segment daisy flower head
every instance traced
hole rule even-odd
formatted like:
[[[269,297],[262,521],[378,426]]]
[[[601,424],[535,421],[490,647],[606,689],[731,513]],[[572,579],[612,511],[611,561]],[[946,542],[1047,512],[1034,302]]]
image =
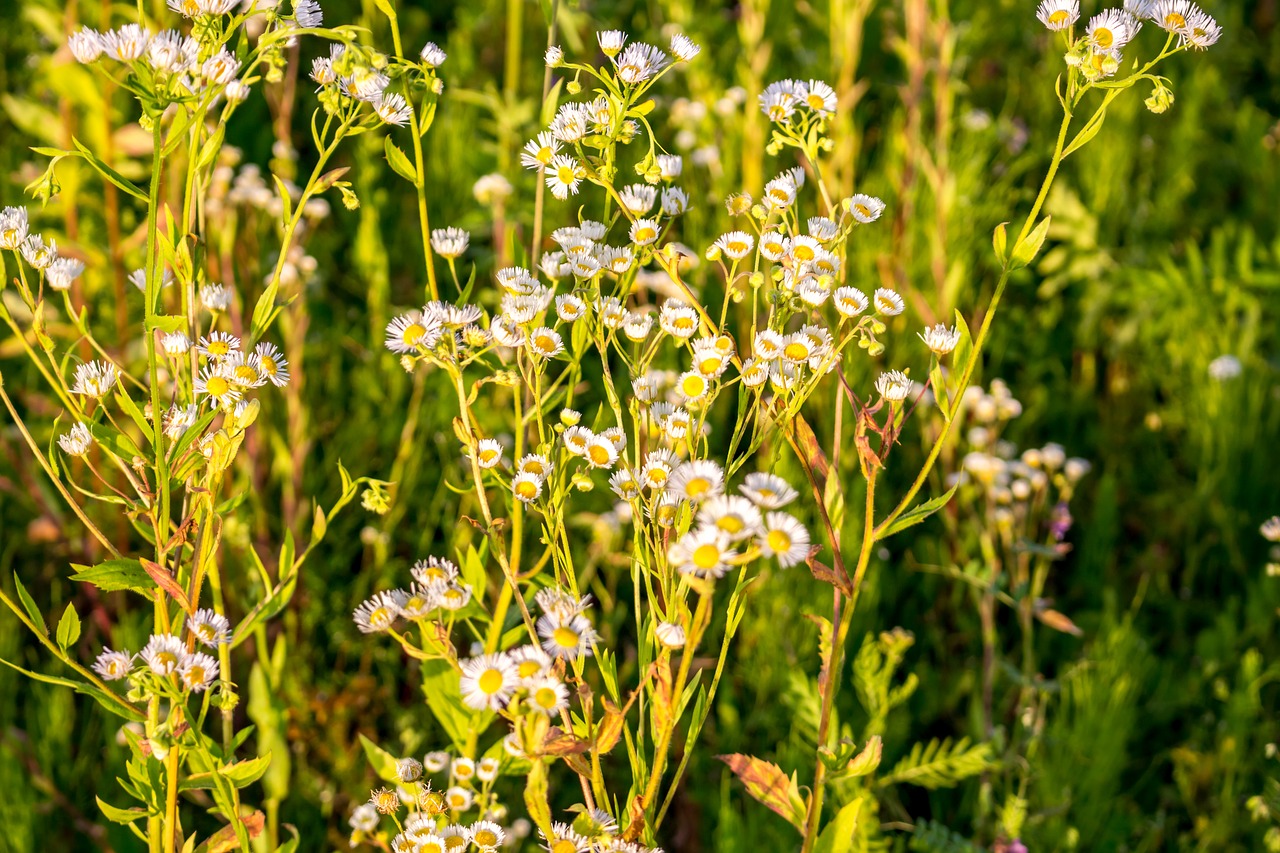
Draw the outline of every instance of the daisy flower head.
[[[664,214],[669,217],[674,217],[686,213],[689,209],[690,203],[688,195],[684,190],[678,187],[669,187],[663,190],[661,201],[661,206]]]
[[[730,536],[717,528],[701,528],[685,534],[668,549],[668,560],[679,572],[705,578],[720,578],[732,568],[731,561],[739,555],[733,550]]]
[[[620,30],[606,30],[597,33],[597,40],[601,49],[607,56],[612,57],[616,55],[621,51],[627,40],[627,34]]]
[[[217,659],[203,652],[188,654],[177,671],[185,688],[196,693],[204,692],[219,676],[219,663]]]
[[[430,239],[432,247],[438,254],[447,259],[457,259],[468,249],[470,236],[468,232],[460,228],[448,227],[448,228],[432,230]]]
[[[652,244],[657,240],[660,233],[660,225],[656,220],[649,218],[641,218],[636,220],[631,224],[628,234],[630,241],[638,246],[647,246]]]
[[[1115,55],[1136,35],[1136,22],[1122,9],[1108,9],[1092,17],[1087,24],[1087,33],[1091,45],[1097,50]]]
[[[446,52],[433,42],[427,42],[420,52],[420,58],[425,65],[431,68],[437,68],[443,64],[447,58]]]
[[[66,257],[57,257],[49,264],[46,270],[46,280],[52,289],[63,291],[70,289],[73,282],[85,269],[84,263],[78,259]]]
[[[503,447],[496,439],[481,439],[477,444],[473,452],[474,458],[481,469],[491,469],[501,464],[503,453]]]
[[[67,46],[77,61],[83,64],[87,64],[97,61],[102,55],[105,49],[101,35],[95,30],[89,27],[85,27],[68,37]]]
[[[299,26],[305,28],[313,28],[321,26],[323,21],[323,12],[317,0],[296,0],[293,4],[295,19]]]
[[[895,316],[901,314],[905,309],[905,303],[900,294],[890,288],[879,288],[874,292],[872,300],[876,312],[885,316]]]
[[[241,64],[238,58],[223,48],[204,61],[200,68],[200,73],[209,84],[224,86],[234,80]]]
[[[553,663],[552,657],[538,646],[530,644],[518,647],[508,652],[508,657],[516,668],[517,676],[526,687],[549,673]]]
[[[961,336],[959,330],[953,327],[948,327],[944,324],[937,324],[927,328],[918,335],[925,344],[935,355],[944,356],[953,351],[958,344]]]
[[[502,846],[505,837],[505,832],[498,824],[491,821],[482,820],[477,822],[470,827],[470,834],[471,842],[483,853],[492,853]]]
[[[199,642],[211,648],[228,643],[231,637],[231,626],[227,618],[211,609],[199,609],[191,617],[187,626]]]
[[[119,680],[127,676],[132,669],[133,655],[126,651],[114,651],[106,647],[98,656],[92,668],[103,678],[110,681]]]
[[[575,158],[569,155],[560,154],[554,156],[547,166],[545,178],[546,184],[557,199],[566,200],[570,194],[577,194],[580,183],[585,176],[585,172]]]
[[[400,614],[401,607],[407,598],[407,594],[401,590],[391,590],[377,593],[362,603],[353,613],[353,620],[360,631],[366,634],[385,632],[391,628]]]
[[[613,442],[603,435],[592,435],[584,449],[583,456],[592,468],[611,468],[616,462],[618,458],[618,451]]]
[[[197,397],[203,396],[213,400],[218,406],[227,406],[241,399],[242,393],[234,379],[230,363],[207,363],[197,376],[194,383],[194,392]]]
[[[647,81],[671,64],[671,58],[661,50],[650,45],[636,42],[626,46],[614,60],[618,78],[625,83],[636,84]]]
[[[808,531],[799,521],[789,514],[775,511],[766,514],[764,520],[764,530],[758,538],[758,544],[765,556],[775,557],[782,568],[788,568],[801,562],[807,558],[810,548],[810,539]]]
[[[569,693],[563,682],[553,676],[544,675],[531,681],[528,687],[528,704],[535,712],[553,717],[568,707]]]
[[[620,469],[612,474],[608,481],[611,491],[622,500],[630,501],[639,495],[639,485],[630,470]]]
[[[799,95],[799,85],[794,80],[783,80],[769,84],[759,96],[758,101],[761,110],[771,122],[782,124],[788,122],[796,110],[800,102]]]
[[[741,231],[733,231],[723,235],[716,240],[713,246],[726,256],[735,261],[741,260],[751,253],[754,246],[754,238],[748,233]]]
[[[828,242],[834,239],[839,233],[839,227],[837,223],[825,216],[816,216],[807,218],[806,226],[809,235],[820,242]]]
[[[692,61],[701,51],[701,46],[692,41],[689,37],[681,33],[678,33],[672,36],[670,43],[670,51],[677,61],[684,62]]]
[[[896,370],[891,370],[880,374],[875,383],[876,391],[886,400],[892,403],[902,402],[910,393],[912,383],[904,372]]]
[[[680,625],[670,622],[659,622],[654,629],[654,636],[658,643],[669,649],[680,649],[686,644],[686,632]]]
[[[886,206],[884,202],[878,198],[863,194],[856,194],[845,201],[845,208],[859,224],[869,224],[879,219],[883,213]]]
[[[526,143],[520,155],[522,165],[526,168],[535,170],[549,166],[554,158],[559,154],[561,149],[560,144],[550,131],[542,131],[535,138]]]
[[[749,358],[743,363],[740,374],[743,383],[746,387],[754,389],[761,388],[769,378],[769,362],[754,358]]]
[[[66,455],[76,457],[82,457],[86,455],[93,443],[93,436],[85,424],[77,422],[68,433],[58,436],[58,444]]]
[[[720,495],[710,499],[698,510],[697,521],[700,526],[715,528],[725,533],[735,542],[750,538],[760,530],[762,523],[762,516],[759,508],[748,499],[737,495]]]
[[[28,213],[24,207],[17,207],[9,206],[0,211],[0,249],[17,251],[29,234]]]
[[[840,316],[846,318],[856,317],[866,311],[869,305],[869,300],[863,292],[851,286],[840,286],[833,293],[833,303]]]
[[[1043,0],[1037,9],[1036,16],[1045,27],[1054,32],[1065,30],[1074,25],[1080,18],[1079,0]]]
[[[519,460],[516,466],[516,471],[521,474],[527,474],[544,481],[552,472],[555,467],[548,457],[542,454],[527,454]]]
[[[598,259],[602,267],[607,269],[617,275],[621,275],[629,271],[634,264],[635,258],[634,250],[629,246],[623,246],[615,247],[605,246],[600,248]]]
[[[562,48],[556,44],[547,48],[544,54],[544,61],[546,66],[552,68],[560,67],[564,62],[564,52]]]
[[[806,107],[819,116],[824,117],[834,114],[837,106],[837,96],[833,88],[823,81],[817,80],[809,80],[803,91],[802,100]]]
[[[202,305],[212,313],[225,312],[230,308],[232,297],[231,290],[222,284],[214,283],[202,286],[198,294]],[[167,273],[165,278],[169,279]]]
[[[240,348],[241,342],[239,338],[228,333],[215,331],[206,337],[201,337],[196,346],[197,352],[214,361],[222,361],[227,359]]]
[[[74,372],[72,385],[70,389],[71,393],[101,400],[117,383],[119,376],[119,372],[113,364],[105,361],[94,361],[78,365]]]
[[[163,421],[163,430],[165,435],[172,440],[176,440],[182,437],[195,423],[198,417],[199,409],[198,404],[192,404],[184,407],[176,404],[166,411]]]
[[[656,156],[656,162],[659,168],[661,179],[669,181],[681,177],[683,166],[683,159],[680,155],[670,154],[662,154]]]
[[[797,365],[806,364],[815,353],[816,349],[813,339],[802,331],[798,331],[785,337],[781,353],[782,360]]]
[[[41,235],[37,234],[30,234],[23,242],[20,248],[22,256],[33,269],[42,271],[49,267],[57,257],[55,240],[46,245]]]
[[[155,675],[166,676],[178,671],[187,656],[186,645],[179,637],[167,634],[151,635],[148,643],[138,655]]]
[[[533,353],[543,359],[550,359],[565,351],[564,344],[561,335],[553,329],[544,326],[535,329],[529,333],[528,344]]]
[[[619,193],[619,198],[623,207],[629,212],[636,216],[642,216],[652,209],[657,199],[657,187],[645,184],[633,184],[623,188]]]
[[[398,316],[388,323],[385,333],[385,347],[396,354],[413,354],[434,348],[440,341],[444,334],[443,321],[437,316],[426,316],[423,312],[415,310]]]
[[[137,24],[127,24],[117,29],[106,32],[101,37],[105,53],[113,59],[123,62],[131,62],[136,60],[144,54],[152,36],[149,30]]]
[[[1210,15],[1198,10],[1188,21],[1187,30],[1183,37],[1186,44],[1196,50],[1204,50],[1216,43],[1221,38],[1222,32],[1221,26]]]
[[[672,298],[663,303],[659,313],[659,326],[664,332],[680,339],[687,339],[691,337],[698,331],[699,319],[696,310],[680,300]]]
[[[464,812],[471,808],[474,803],[475,795],[473,791],[463,786],[452,786],[445,793],[445,802],[451,811],[458,812]],[[451,846],[447,838],[445,850],[465,849],[467,839],[463,836],[461,844]]]
[[[799,494],[782,478],[766,472],[755,472],[745,476],[743,484],[739,486],[739,492],[761,509],[778,509],[792,502]]]
[[[412,115],[412,109],[403,96],[395,93],[389,94],[383,92],[372,103],[376,114],[384,123],[397,126],[404,126],[408,124]]]
[[[588,447],[595,436],[593,432],[587,427],[576,424],[565,429],[562,438],[566,449],[575,456],[582,456],[586,454]]]
[[[184,332],[179,331],[165,334],[161,337],[161,346],[165,353],[172,357],[177,357],[185,354],[190,350],[192,343],[190,339]]]
[[[1280,542],[1280,516],[1273,516],[1263,522],[1259,529],[1263,538],[1270,542]]]
[[[666,487],[668,491],[690,501],[703,501],[717,496],[723,493],[724,485],[724,471],[718,464],[709,460],[698,460],[681,463],[672,473]]]
[[[454,612],[459,611],[471,601],[472,591],[469,585],[455,582],[448,584],[436,584],[432,588],[441,608]]]
[[[274,344],[267,342],[261,342],[255,346],[253,355],[257,358],[259,368],[266,379],[277,387],[285,387],[291,379],[288,362],[281,351]]]
[[[695,370],[691,370],[682,374],[677,381],[677,389],[684,403],[694,403],[705,398],[711,386],[711,382],[707,376]]]
[[[411,572],[416,581],[424,585],[430,585],[436,583],[450,584],[459,577],[460,573],[458,566],[452,561],[446,558],[430,556],[416,562],[412,568]]]
[[[598,637],[586,616],[561,613],[547,613],[539,618],[536,624],[537,633],[542,640],[542,647],[547,653],[559,659],[572,660],[580,656],[592,656],[592,646]]]
[[[460,688],[464,704],[476,710],[489,709],[495,711],[505,707],[519,684],[515,668],[505,654],[486,654],[461,662],[461,673]]]

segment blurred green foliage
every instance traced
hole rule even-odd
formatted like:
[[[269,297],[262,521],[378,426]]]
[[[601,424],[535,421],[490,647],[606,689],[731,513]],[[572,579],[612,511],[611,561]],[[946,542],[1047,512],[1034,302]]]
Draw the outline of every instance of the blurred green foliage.
[[[1048,593],[1084,636],[1040,632],[1037,659],[1055,694],[1031,777],[1023,843],[1037,850],[1261,850],[1269,820],[1254,820],[1246,804],[1275,774],[1280,643],[1274,633],[1280,582],[1263,574],[1268,552],[1256,526],[1280,508],[1280,11],[1273,0],[1210,5],[1227,34],[1207,56],[1178,57],[1174,109],[1153,117],[1135,97],[1110,112],[1102,139],[1068,164],[1046,208],[1055,223],[1037,266],[1017,274],[995,328],[983,379],[1005,378],[1026,409],[1010,430],[1020,445],[1056,441],[1095,464],[1077,501],[1072,554],[1056,568]],[[856,80],[860,99],[837,123],[836,181],[887,200],[886,227],[867,234],[853,262],[853,282],[899,286],[910,307],[895,346],[912,347],[919,322],[979,311],[993,286],[992,228],[1029,205],[1059,112],[1052,88],[1062,57],[1035,21],[1031,0],[828,0],[726,4],[689,0],[605,1],[562,8],[565,48],[591,50],[594,28],[619,27],[650,38],[675,23],[707,48],[687,76],[666,84],[658,133],[677,139],[695,209],[684,222],[683,242],[703,247],[729,226],[720,200],[793,164],[765,157],[750,92],[782,76]],[[389,171],[375,139],[341,152],[363,204],[354,212],[339,207],[307,240],[319,266],[290,320],[303,348],[298,398],[263,414],[256,453],[267,476],[245,487],[254,523],[225,533],[233,551],[310,525],[305,496],[331,500],[339,459],[358,474],[387,478],[401,454],[396,506],[388,518],[346,513],[308,565],[292,608],[253,643],[260,664],[242,690],[262,748],[289,753],[264,783],[309,850],[345,849],[345,816],[372,781],[356,742],[360,731],[408,754],[432,747],[432,722],[393,645],[365,642],[348,613],[370,590],[396,581],[415,557],[466,541],[457,521],[466,511],[441,475],[457,452],[446,415],[380,346],[387,311],[420,298],[413,196]],[[668,851],[789,850],[794,830],[751,801],[712,755],[748,751],[809,775],[816,736],[818,630],[802,616],[828,613],[830,591],[797,568],[758,581],[715,707],[668,825]],[[432,225],[470,228],[481,281],[505,249],[471,190],[478,176],[502,170],[516,185],[505,214],[520,229],[532,220],[533,180],[513,167],[515,149],[536,130],[546,30],[540,5],[511,0],[400,4],[409,41],[437,40],[449,53],[439,117],[427,140]],[[93,796],[109,793],[126,756],[112,722],[86,701],[0,671],[0,851],[134,849],[135,840],[98,817]],[[867,633],[902,626],[917,638],[904,663],[920,685],[884,728],[886,767],[918,740],[982,735],[977,718],[980,627],[965,589],[919,567],[948,562],[945,525],[934,519],[879,553],[849,654]],[[104,137],[99,85],[69,59],[56,34],[103,11],[91,1],[29,0],[0,8],[0,204],[23,203],[21,188],[41,171],[26,146]],[[82,591],[65,579],[82,547],[7,423],[0,432],[0,578],[18,571],[53,614]],[[990,848],[1001,807],[986,783],[896,795],[878,814],[898,850]],[[227,137],[247,161],[284,172],[308,170],[306,76],[292,117],[259,100]],[[108,220],[98,182],[67,169],[62,197],[36,218],[64,244],[102,253]],[[146,624],[109,596],[81,601],[86,659],[105,641],[137,640]],[[591,551],[603,556],[595,590],[625,627],[627,597],[607,562],[611,531],[583,520]],[[114,293],[100,254],[89,273],[98,322],[110,326]],[[38,651],[5,622],[0,657],[39,669]],[[370,22],[372,3],[326,0],[327,22]],[[911,430],[887,477],[903,489],[919,454]],[[860,733],[867,719],[851,687],[842,691],[841,722]],[[1212,380],[1207,365],[1227,353],[1244,367],[1233,381]],[[7,386],[22,385],[13,342],[0,346]],[[415,400],[420,421],[411,447],[401,445],[405,418]],[[524,46],[512,77],[503,78],[512,35]],[[22,404],[49,423],[55,410],[26,394]],[[123,218],[124,245],[136,256],[136,223]],[[296,155],[277,146],[279,129],[290,127]],[[265,259],[245,258],[240,273],[252,277]],[[570,205],[552,204],[551,222],[571,216]],[[118,151],[128,154],[128,129],[115,131]],[[521,30],[510,32],[512,6],[522,9]]]

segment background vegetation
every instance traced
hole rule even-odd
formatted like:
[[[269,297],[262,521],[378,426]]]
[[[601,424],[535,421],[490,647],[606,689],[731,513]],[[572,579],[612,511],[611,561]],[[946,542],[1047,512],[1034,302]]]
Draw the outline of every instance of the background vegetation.
[[[1055,218],[1045,254],[1008,289],[982,378],[1004,378],[1025,409],[1004,434],[1024,447],[1055,441],[1094,464],[1076,497],[1068,557],[1056,563],[1046,593],[1080,632],[1038,631],[1034,659],[1054,695],[1031,776],[1023,841],[1030,850],[1260,849],[1275,797],[1280,589],[1257,525],[1280,509],[1280,10],[1274,0],[1209,5],[1227,33],[1208,57],[1176,57],[1176,106],[1157,118],[1134,97],[1109,113],[1104,139],[1070,160],[1045,210]],[[371,590],[395,583],[415,557],[466,545],[468,503],[448,486],[457,453],[447,416],[380,345],[391,311],[421,297],[413,198],[370,133],[338,154],[363,202],[357,211],[334,207],[306,236],[306,295],[281,318],[296,380],[276,407],[265,407],[249,450],[266,476],[237,484],[253,523],[227,532],[230,601],[257,582],[248,549],[310,528],[312,497],[328,505],[337,494],[337,466],[398,483],[389,516],[346,511],[306,567],[290,609],[252,642],[258,661],[240,707],[277,760],[262,785],[313,850],[346,848],[345,816],[372,783],[356,733],[413,754],[431,742],[432,719],[400,673],[410,665],[392,644],[364,641],[348,614]],[[920,323],[976,311],[994,282],[990,232],[1037,186],[1058,114],[1052,83],[1062,60],[1025,0],[752,0],[743,4],[656,0],[560,4],[562,40],[571,54],[591,50],[594,28],[619,27],[652,39],[676,24],[706,48],[687,74],[663,84],[658,133],[676,141],[695,208],[683,223],[683,242],[703,247],[728,227],[722,197],[759,186],[788,163],[760,156],[767,131],[753,97],[768,82],[786,76],[825,78],[857,98],[836,120],[833,184],[886,199],[885,227],[864,232],[851,281],[899,288],[909,300],[895,346],[910,347]],[[537,128],[546,30],[543,8],[520,0],[401,3],[406,42],[437,41],[449,54],[439,114],[427,140],[432,225],[469,228],[481,281],[532,219],[534,184],[515,156]],[[725,680],[668,828],[668,851],[785,850],[795,841],[784,821],[751,801],[714,753],[768,754],[806,778],[816,735],[818,635],[804,615],[829,611],[830,590],[799,568],[757,582]],[[957,505],[881,551],[852,640],[897,626],[915,635],[902,664],[920,684],[884,730],[886,763],[927,737],[1002,738],[1001,705],[988,732],[982,712],[983,624],[974,601],[973,528]],[[126,757],[115,724],[89,701],[0,670],[0,851],[134,849],[120,827],[103,827],[93,797],[112,787]],[[32,0],[0,9],[0,204],[24,203],[22,187],[40,173],[28,145],[67,146],[72,133],[105,143],[102,86],[61,47],[76,20],[93,23],[105,3]],[[0,428],[0,579],[17,572],[54,614],[77,595],[85,660],[110,637],[123,644],[146,636],[149,617],[66,579],[89,550],[6,421]],[[89,174],[65,168],[62,197],[35,218],[64,247],[120,246],[120,257],[94,256],[85,280],[96,324],[109,327],[138,247],[140,222],[113,223],[111,198]],[[998,770],[951,790],[887,797],[878,816],[899,848],[991,847],[1006,791]],[[230,129],[242,162],[305,175],[316,153],[308,149],[309,81],[302,74],[245,105],[261,118]],[[581,518],[583,548],[598,557],[596,597],[623,602],[613,617],[628,624],[605,519]],[[57,407],[28,388],[16,340],[0,343],[0,372],[32,420],[51,424]],[[1012,614],[999,615],[997,697],[1010,694],[1020,679]],[[477,178],[497,171],[515,190],[497,213],[472,195]],[[39,669],[38,648],[4,623],[0,657]],[[372,3],[327,0],[326,23],[374,22]],[[250,282],[266,274],[250,240],[227,248],[238,277]],[[122,172],[137,154],[138,129],[116,122],[110,136]],[[888,481],[911,476],[918,434],[909,429]],[[1212,379],[1209,362],[1230,353],[1243,365],[1238,378]],[[847,689],[840,718],[860,732],[867,712]],[[272,225],[248,204],[236,209],[245,235]],[[552,222],[573,216],[570,205],[552,202]],[[846,454],[844,482],[856,483],[853,452]]]

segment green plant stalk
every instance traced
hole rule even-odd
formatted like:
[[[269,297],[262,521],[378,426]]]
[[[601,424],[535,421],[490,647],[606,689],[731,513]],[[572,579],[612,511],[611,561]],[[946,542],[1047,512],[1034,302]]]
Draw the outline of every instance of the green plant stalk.
[[[156,307],[159,297],[161,276],[158,259],[159,248],[158,237],[159,193],[162,175],[162,156],[163,140],[160,116],[153,121],[153,151],[147,225],[147,287],[144,331],[146,338],[152,414],[156,477],[156,499],[153,508],[156,537],[155,550],[156,562],[163,567],[170,514],[170,501],[168,463],[164,448],[163,414],[158,373],[159,364],[155,330],[150,327],[150,322],[156,315]]]

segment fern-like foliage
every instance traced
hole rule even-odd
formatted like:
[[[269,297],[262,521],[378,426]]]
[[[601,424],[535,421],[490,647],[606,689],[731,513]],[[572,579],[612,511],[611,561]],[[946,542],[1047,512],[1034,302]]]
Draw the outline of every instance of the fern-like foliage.
[[[914,832],[907,845],[909,850],[919,853],[983,853],[983,848],[979,847],[944,825],[934,821],[923,820],[916,822]]]
[[[991,767],[990,745],[986,743],[971,745],[967,737],[953,743],[949,738],[941,741],[934,739],[925,744],[917,743],[908,755],[899,761],[891,772],[879,779],[879,785],[905,783],[933,789],[953,786],[964,779],[978,774]]]

